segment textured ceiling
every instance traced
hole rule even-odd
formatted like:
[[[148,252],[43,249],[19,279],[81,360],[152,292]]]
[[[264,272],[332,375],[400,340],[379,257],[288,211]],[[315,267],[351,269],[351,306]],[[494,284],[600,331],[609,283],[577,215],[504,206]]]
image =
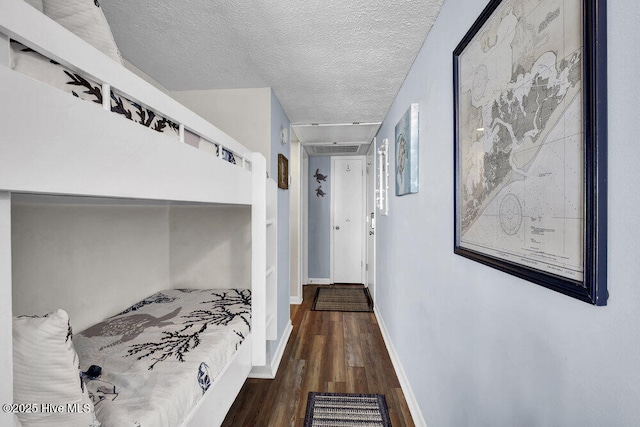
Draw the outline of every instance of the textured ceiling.
[[[100,0],[123,56],[170,90],[227,89],[236,88],[272,87],[291,122],[295,124],[318,123],[378,122],[383,120],[439,11],[443,0],[397,0],[253,1],[249,2],[200,0],[177,2],[173,0]]]

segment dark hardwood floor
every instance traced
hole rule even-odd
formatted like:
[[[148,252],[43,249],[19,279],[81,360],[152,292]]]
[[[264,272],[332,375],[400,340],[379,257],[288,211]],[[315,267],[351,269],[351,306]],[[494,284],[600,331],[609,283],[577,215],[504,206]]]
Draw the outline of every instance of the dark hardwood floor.
[[[271,380],[257,379],[248,379],[226,417],[223,426],[303,426],[308,391],[350,393],[385,394],[393,427],[414,425],[374,314],[370,313],[310,311],[317,286],[304,286],[304,304],[291,306],[292,332],[275,379]]]

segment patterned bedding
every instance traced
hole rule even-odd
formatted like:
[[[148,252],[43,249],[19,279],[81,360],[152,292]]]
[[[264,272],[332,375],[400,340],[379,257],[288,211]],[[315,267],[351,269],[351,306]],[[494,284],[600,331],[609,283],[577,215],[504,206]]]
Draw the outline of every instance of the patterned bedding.
[[[103,97],[102,88],[100,84],[73,71],[29,48],[13,40],[11,44],[12,56],[12,68],[28,76],[69,93],[78,98],[92,103],[100,107],[103,103]],[[112,89],[110,97],[111,111],[118,114],[127,119],[159,132],[179,139],[179,129],[178,124],[143,106]],[[188,144],[198,148],[213,146],[213,154],[232,164],[236,164],[235,157],[232,152],[214,143],[208,141],[195,134],[191,135],[196,139]]]
[[[13,69],[71,94],[76,97],[102,106],[103,98],[101,85],[75,72],[16,42],[11,41]],[[178,140],[178,125],[153,111],[113,91],[110,97],[111,111],[142,125],[162,133],[168,132]]]
[[[72,338],[78,353],[85,383],[95,407],[96,416],[103,426],[136,426],[140,427],[180,425],[200,398],[207,390],[250,332],[251,291],[246,289],[229,289],[201,290],[184,289],[159,292],[134,305],[123,312],[87,329]]]

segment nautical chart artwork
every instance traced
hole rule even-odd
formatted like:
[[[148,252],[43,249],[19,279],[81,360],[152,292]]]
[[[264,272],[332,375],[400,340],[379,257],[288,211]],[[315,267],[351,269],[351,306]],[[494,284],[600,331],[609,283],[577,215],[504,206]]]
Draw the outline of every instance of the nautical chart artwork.
[[[584,71],[582,0],[542,0],[536,1],[504,0],[492,2],[481,17],[485,22],[477,22],[454,53],[456,119],[456,252],[469,251],[564,279],[580,286],[585,280],[585,184]]]

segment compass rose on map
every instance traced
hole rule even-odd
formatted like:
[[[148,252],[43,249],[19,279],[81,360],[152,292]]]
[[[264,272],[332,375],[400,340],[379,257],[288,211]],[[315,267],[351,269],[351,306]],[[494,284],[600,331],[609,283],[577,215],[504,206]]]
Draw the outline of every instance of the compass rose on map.
[[[522,221],[522,209],[520,201],[514,194],[509,193],[502,199],[499,210],[499,219],[502,230],[508,235],[515,235],[520,228]]]

